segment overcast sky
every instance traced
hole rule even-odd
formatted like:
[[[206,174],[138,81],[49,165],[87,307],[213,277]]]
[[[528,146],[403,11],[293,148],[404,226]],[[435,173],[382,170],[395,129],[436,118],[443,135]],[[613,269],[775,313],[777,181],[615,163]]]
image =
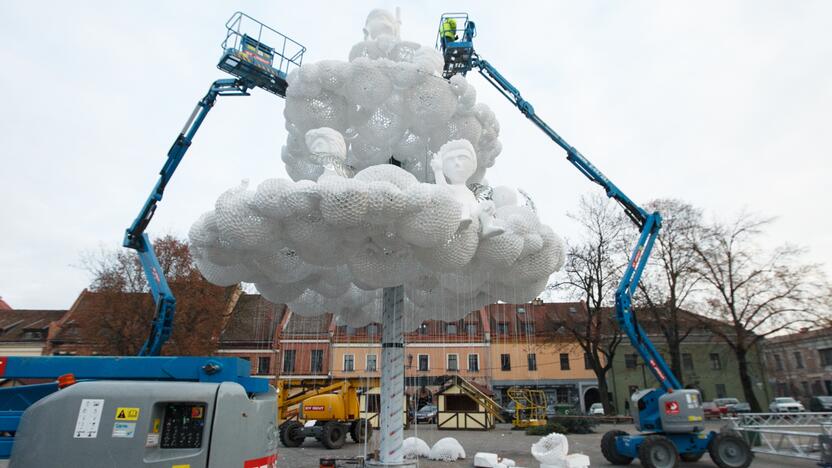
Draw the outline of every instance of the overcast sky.
[[[3,200],[0,204],[0,295],[14,308],[68,308],[91,278],[77,266],[84,251],[116,247],[150,191],[170,145],[192,109],[213,80],[225,76],[216,67],[226,19],[239,8],[306,45],[305,61],[346,58],[352,44],[362,39],[361,27],[370,8],[402,6],[402,38],[433,45],[440,14],[450,9],[469,12],[479,28],[474,47],[518,87],[543,118],[638,203],[661,197],[677,197],[704,209],[709,216],[727,218],[743,208],[779,218],[766,241],[772,245],[790,241],[810,248],[809,260],[832,265],[832,223],[826,203],[830,194],[830,124],[832,120],[832,1],[667,2],[653,1],[532,2],[326,2],[306,0],[299,2],[50,2],[1,0],[0,149]],[[172,181],[148,233],[183,235],[200,213],[211,209],[219,194],[248,177],[254,185],[268,177],[286,177],[279,153],[285,138],[282,100],[259,89],[247,98],[220,98]],[[480,100],[490,105],[500,119],[504,151],[486,177],[493,185],[518,185],[533,196],[543,220],[564,236],[576,235],[576,226],[564,214],[575,209],[579,195],[597,189],[564,160],[565,154],[478,76],[471,76]]]

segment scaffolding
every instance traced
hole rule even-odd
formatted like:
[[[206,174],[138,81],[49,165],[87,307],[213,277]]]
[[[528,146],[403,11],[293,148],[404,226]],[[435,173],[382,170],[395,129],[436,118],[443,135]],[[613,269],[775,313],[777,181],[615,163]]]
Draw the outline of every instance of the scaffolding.
[[[754,452],[817,461],[823,466],[832,467],[832,413],[748,413],[729,418],[729,428],[738,433],[748,442]]]

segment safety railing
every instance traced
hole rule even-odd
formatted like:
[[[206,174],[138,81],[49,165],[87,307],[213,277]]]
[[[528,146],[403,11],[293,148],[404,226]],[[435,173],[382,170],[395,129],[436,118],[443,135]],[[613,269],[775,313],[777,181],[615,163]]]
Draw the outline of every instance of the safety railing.
[[[832,462],[832,413],[749,413],[723,419],[729,422],[728,427],[742,436],[749,444],[754,452],[812,460],[824,463]]]
[[[469,21],[467,13],[455,13],[451,12],[442,14],[437,32],[437,36],[435,46],[436,49],[444,49],[443,44],[443,37],[446,30],[453,33],[452,35],[457,38],[451,42],[464,41],[470,42],[476,35],[476,30],[472,27],[469,31]],[[468,38],[466,34],[471,34]]]
[[[245,37],[256,40],[257,44],[267,47],[274,56],[274,62],[271,66],[286,76],[291,69],[302,65],[302,61],[306,48],[298,42],[242,12],[235,12],[226,23],[226,36],[221,45],[224,52],[230,49],[240,50]]]

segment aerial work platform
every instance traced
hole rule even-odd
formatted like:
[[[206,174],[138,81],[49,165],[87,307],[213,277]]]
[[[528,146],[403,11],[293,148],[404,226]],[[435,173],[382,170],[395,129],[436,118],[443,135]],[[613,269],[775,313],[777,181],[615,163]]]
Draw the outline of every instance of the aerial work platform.
[[[226,37],[222,44],[223,54],[217,67],[243,80],[250,88],[259,87],[284,98],[288,84],[286,78],[291,69],[301,67],[305,47],[294,40],[241,12],[236,12],[226,23]],[[273,48],[266,44],[275,44]]]

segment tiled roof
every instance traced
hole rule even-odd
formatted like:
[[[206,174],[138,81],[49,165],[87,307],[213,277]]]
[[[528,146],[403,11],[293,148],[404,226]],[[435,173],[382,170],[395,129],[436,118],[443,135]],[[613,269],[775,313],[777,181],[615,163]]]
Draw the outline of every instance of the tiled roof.
[[[832,338],[832,327],[813,330],[803,330],[799,332],[773,337],[766,340],[768,344],[779,344],[788,342],[792,342],[808,340],[819,338]]]
[[[0,313],[0,342],[6,343],[13,342],[46,342],[50,323],[58,320],[67,312],[64,310],[2,310]]]
[[[282,333],[282,337],[291,339],[294,336],[313,336],[328,337],[329,328],[332,321],[332,314],[328,313],[309,317],[295,314],[291,315]]]
[[[0,296],[0,311],[5,310],[12,310],[12,309]]]
[[[51,343],[76,343],[81,341],[80,333],[77,324],[86,317],[107,312],[112,308],[115,302],[110,295],[111,293],[105,293],[93,292],[85,289],[79,296],[68,313],[63,319],[55,333],[50,338]],[[134,304],[138,301],[145,304],[148,311],[154,311],[152,297],[147,293],[118,293],[122,298],[120,302]]]
[[[242,294],[238,300],[231,316],[221,336],[220,341],[222,347],[235,346],[271,346],[278,325],[281,321],[285,312],[285,305],[271,303],[258,294]]]

